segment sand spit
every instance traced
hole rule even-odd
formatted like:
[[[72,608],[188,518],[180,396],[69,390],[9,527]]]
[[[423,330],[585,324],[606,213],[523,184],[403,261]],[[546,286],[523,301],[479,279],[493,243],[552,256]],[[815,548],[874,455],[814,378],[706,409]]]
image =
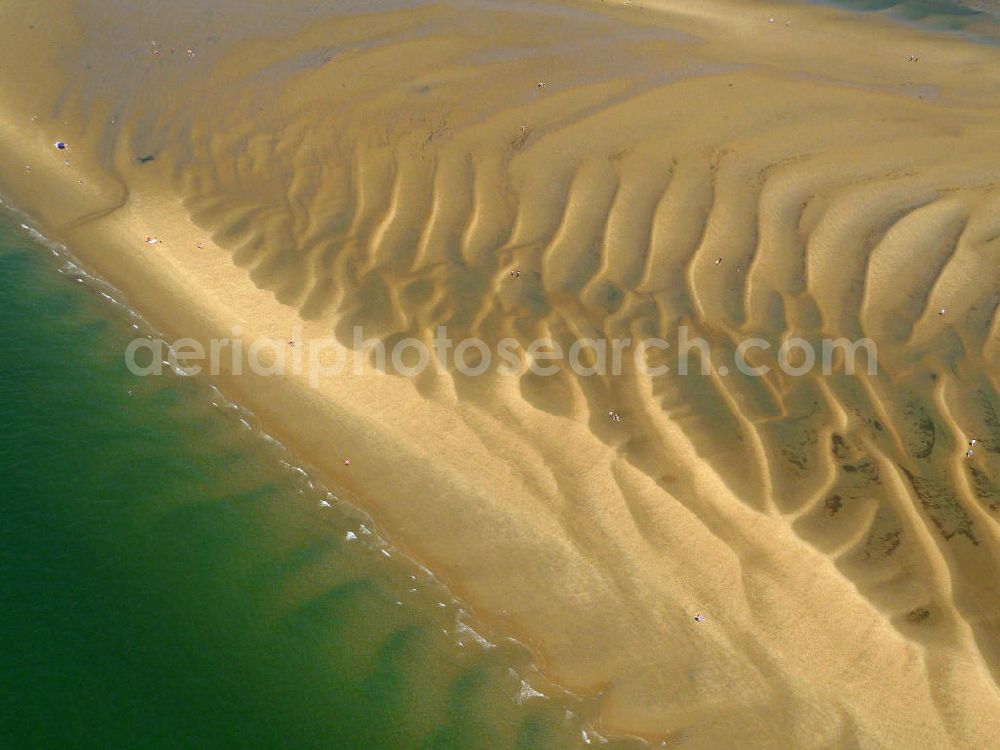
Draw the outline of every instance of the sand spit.
[[[434,571],[483,619],[531,644],[546,675],[581,695],[599,695],[602,729],[644,735],[680,747],[989,747],[1000,734],[1000,599],[997,588],[1000,499],[1000,397],[995,376],[1000,292],[1000,51],[823,8],[708,0],[623,5],[489,2],[399,3],[372,14],[360,3],[210,6],[188,13],[177,3],[131,11],[102,1],[6,4],[0,92],[0,190],[128,295],[159,329],[204,340],[231,333],[306,341],[363,324],[368,336],[429,338],[437,325],[487,341],[665,336],[683,325],[710,342],[719,365],[748,337],[871,337],[878,345],[879,374],[649,377],[633,365],[616,377],[343,374],[313,390],[305,377],[222,377],[225,390],[252,407],[276,436],[355,492],[392,540]]]

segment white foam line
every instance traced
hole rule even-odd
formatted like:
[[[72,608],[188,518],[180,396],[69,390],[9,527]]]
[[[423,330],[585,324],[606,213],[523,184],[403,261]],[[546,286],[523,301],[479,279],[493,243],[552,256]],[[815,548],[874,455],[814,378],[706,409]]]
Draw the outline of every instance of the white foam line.
[[[263,430],[253,412],[229,399],[215,383],[199,378],[209,389],[211,404],[221,411],[235,414],[241,423],[271,449],[278,451],[278,462],[305,478],[311,490],[325,492],[325,498],[318,503],[321,507],[332,508],[332,503],[337,501],[343,520],[364,520],[358,524],[358,532],[347,531],[342,539],[346,542],[357,540],[361,536],[371,537],[371,544],[366,546],[374,553],[377,549],[384,557],[391,558],[396,550],[366,524],[371,524],[370,516],[357,504],[330,491],[323,482],[314,478],[311,469],[292,463],[292,453],[283,443]],[[33,241],[45,247],[61,261],[58,271],[94,290],[119,312],[124,312],[131,321],[131,327],[149,338],[164,338],[128,301],[127,297],[103,279],[88,272],[65,246],[51,240],[27,223],[20,223],[21,227]],[[428,568],[404,555],[399,555],[405,565],[417,570],[427,584],[437,588],[447,601],[438,601],[438,607],[455,610],[454,632],[441,628],[456,647],[464,648],[469,638],[485,650],[495,648],[494,644],[463,620],[470,615]],[[512,701],[519,704],[530,699],[551,699],[535,689],[512,668],[511,673],[521,682],[521,689]],[[567,719],[582,722],[580,715],[565,704],[566,700],[582,704],[581,699],[569,691],[560,689]],[[586,744],[607,744],[607,739],[589,726],[581,726],[581,736]],[[0,197],[0,205],[21,215]],[[180,376],[187,377],[181,368],[171,368]],[[411,573],[408,578],[416,582],[417,576]],[[525,648],[523,644],[513,639],[507,639]]]

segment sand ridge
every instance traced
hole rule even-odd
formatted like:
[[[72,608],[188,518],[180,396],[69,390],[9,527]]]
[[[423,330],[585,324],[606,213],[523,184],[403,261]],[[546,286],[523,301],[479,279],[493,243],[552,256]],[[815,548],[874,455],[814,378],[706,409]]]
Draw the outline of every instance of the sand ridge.
[[[716,370],[706,377],[649,377],[630,365],[620,377],[462,375],[428,372],[418,378],[347,374],[311,390],[304,379],[228,378],[226,387],[307,458],[353,489],[393,539],[443,578],[481,617],[531,644],[546,675],[581,694],[599,694],[603,727],[693,747],[986,747],[998,731],[997,479],[1000,426],[995,378],[1000,230],[995,132],[1000,86],[996,50],[820,8],[715,1],[642,5],[418,3],[376,13],[338,4],[323,13],[296,9],[271,32],[226,33],[238,20],[219,8],[200,17],[124,14],[115,33],[85,34],[101,22],[102,4],[42,3],[77,26],[64,32],[38,21],[33,10],[10,9],[15,42],[3,61],[19,74],[2,81],[2,189],[114,282],[165,330],[206,339],[240,326],[252,335],[347,338],[355,323],[390,343],[406,336],[428,337],[437,325],[488,341],[670,335],[682,324],[712,343]],[[717,369],[747,336],[870,337],[878,343],[880,375],[725,377]],[[69,167],[50,148],[56,137],[71,142]],[[13,150],[36,166],[29,174],[14,159]]]

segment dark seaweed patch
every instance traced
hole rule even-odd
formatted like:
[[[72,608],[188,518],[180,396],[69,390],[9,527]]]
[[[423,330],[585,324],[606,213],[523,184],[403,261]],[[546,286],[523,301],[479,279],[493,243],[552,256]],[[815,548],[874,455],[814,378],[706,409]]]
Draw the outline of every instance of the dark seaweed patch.
[[[901,468],[908,478],[918,499],[931,520],[945,539],[949,540],[956,535],[966,536],[975,546],[980,544],[974,533],[974,523],[948,486],[939,481],[916,476],[902,466]]]

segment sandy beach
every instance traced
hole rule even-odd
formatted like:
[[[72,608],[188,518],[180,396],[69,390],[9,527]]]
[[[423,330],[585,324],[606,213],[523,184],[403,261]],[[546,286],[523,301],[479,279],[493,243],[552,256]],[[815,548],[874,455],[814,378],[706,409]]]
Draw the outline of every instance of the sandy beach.
[[[121,7],[113,2],[2,3],[7,42],[0,51],[0,193],[119,289],[158,329],[173,337],[293,340],[295,350],[334,334],[351,366],[334,377],[316,378],[316,362],[280,376],[220,373],[219,385],[305,460],[350,491],[392,543],[435,573],[484,623],[529,645],[545,677],[600,704],[601,729],[683,748],[991,747],[1000,735],[1000,396],[996,379],[1000,294],[1000,48],[825,7],[737,1],[388,3],[374,13],[363,2]],[[464,375],[432,368],[413,378],[377,372],[366,354],[349,350],[353,325],[381,341],[430,340],[437,326],[484,342],[670,337],[681,325],[711,344],[714,367],[704,376],[652,378],[627,357],[621,375]],[[719,366],[748,338],[869,338],[878,345],[878,372],[726,377]]]

